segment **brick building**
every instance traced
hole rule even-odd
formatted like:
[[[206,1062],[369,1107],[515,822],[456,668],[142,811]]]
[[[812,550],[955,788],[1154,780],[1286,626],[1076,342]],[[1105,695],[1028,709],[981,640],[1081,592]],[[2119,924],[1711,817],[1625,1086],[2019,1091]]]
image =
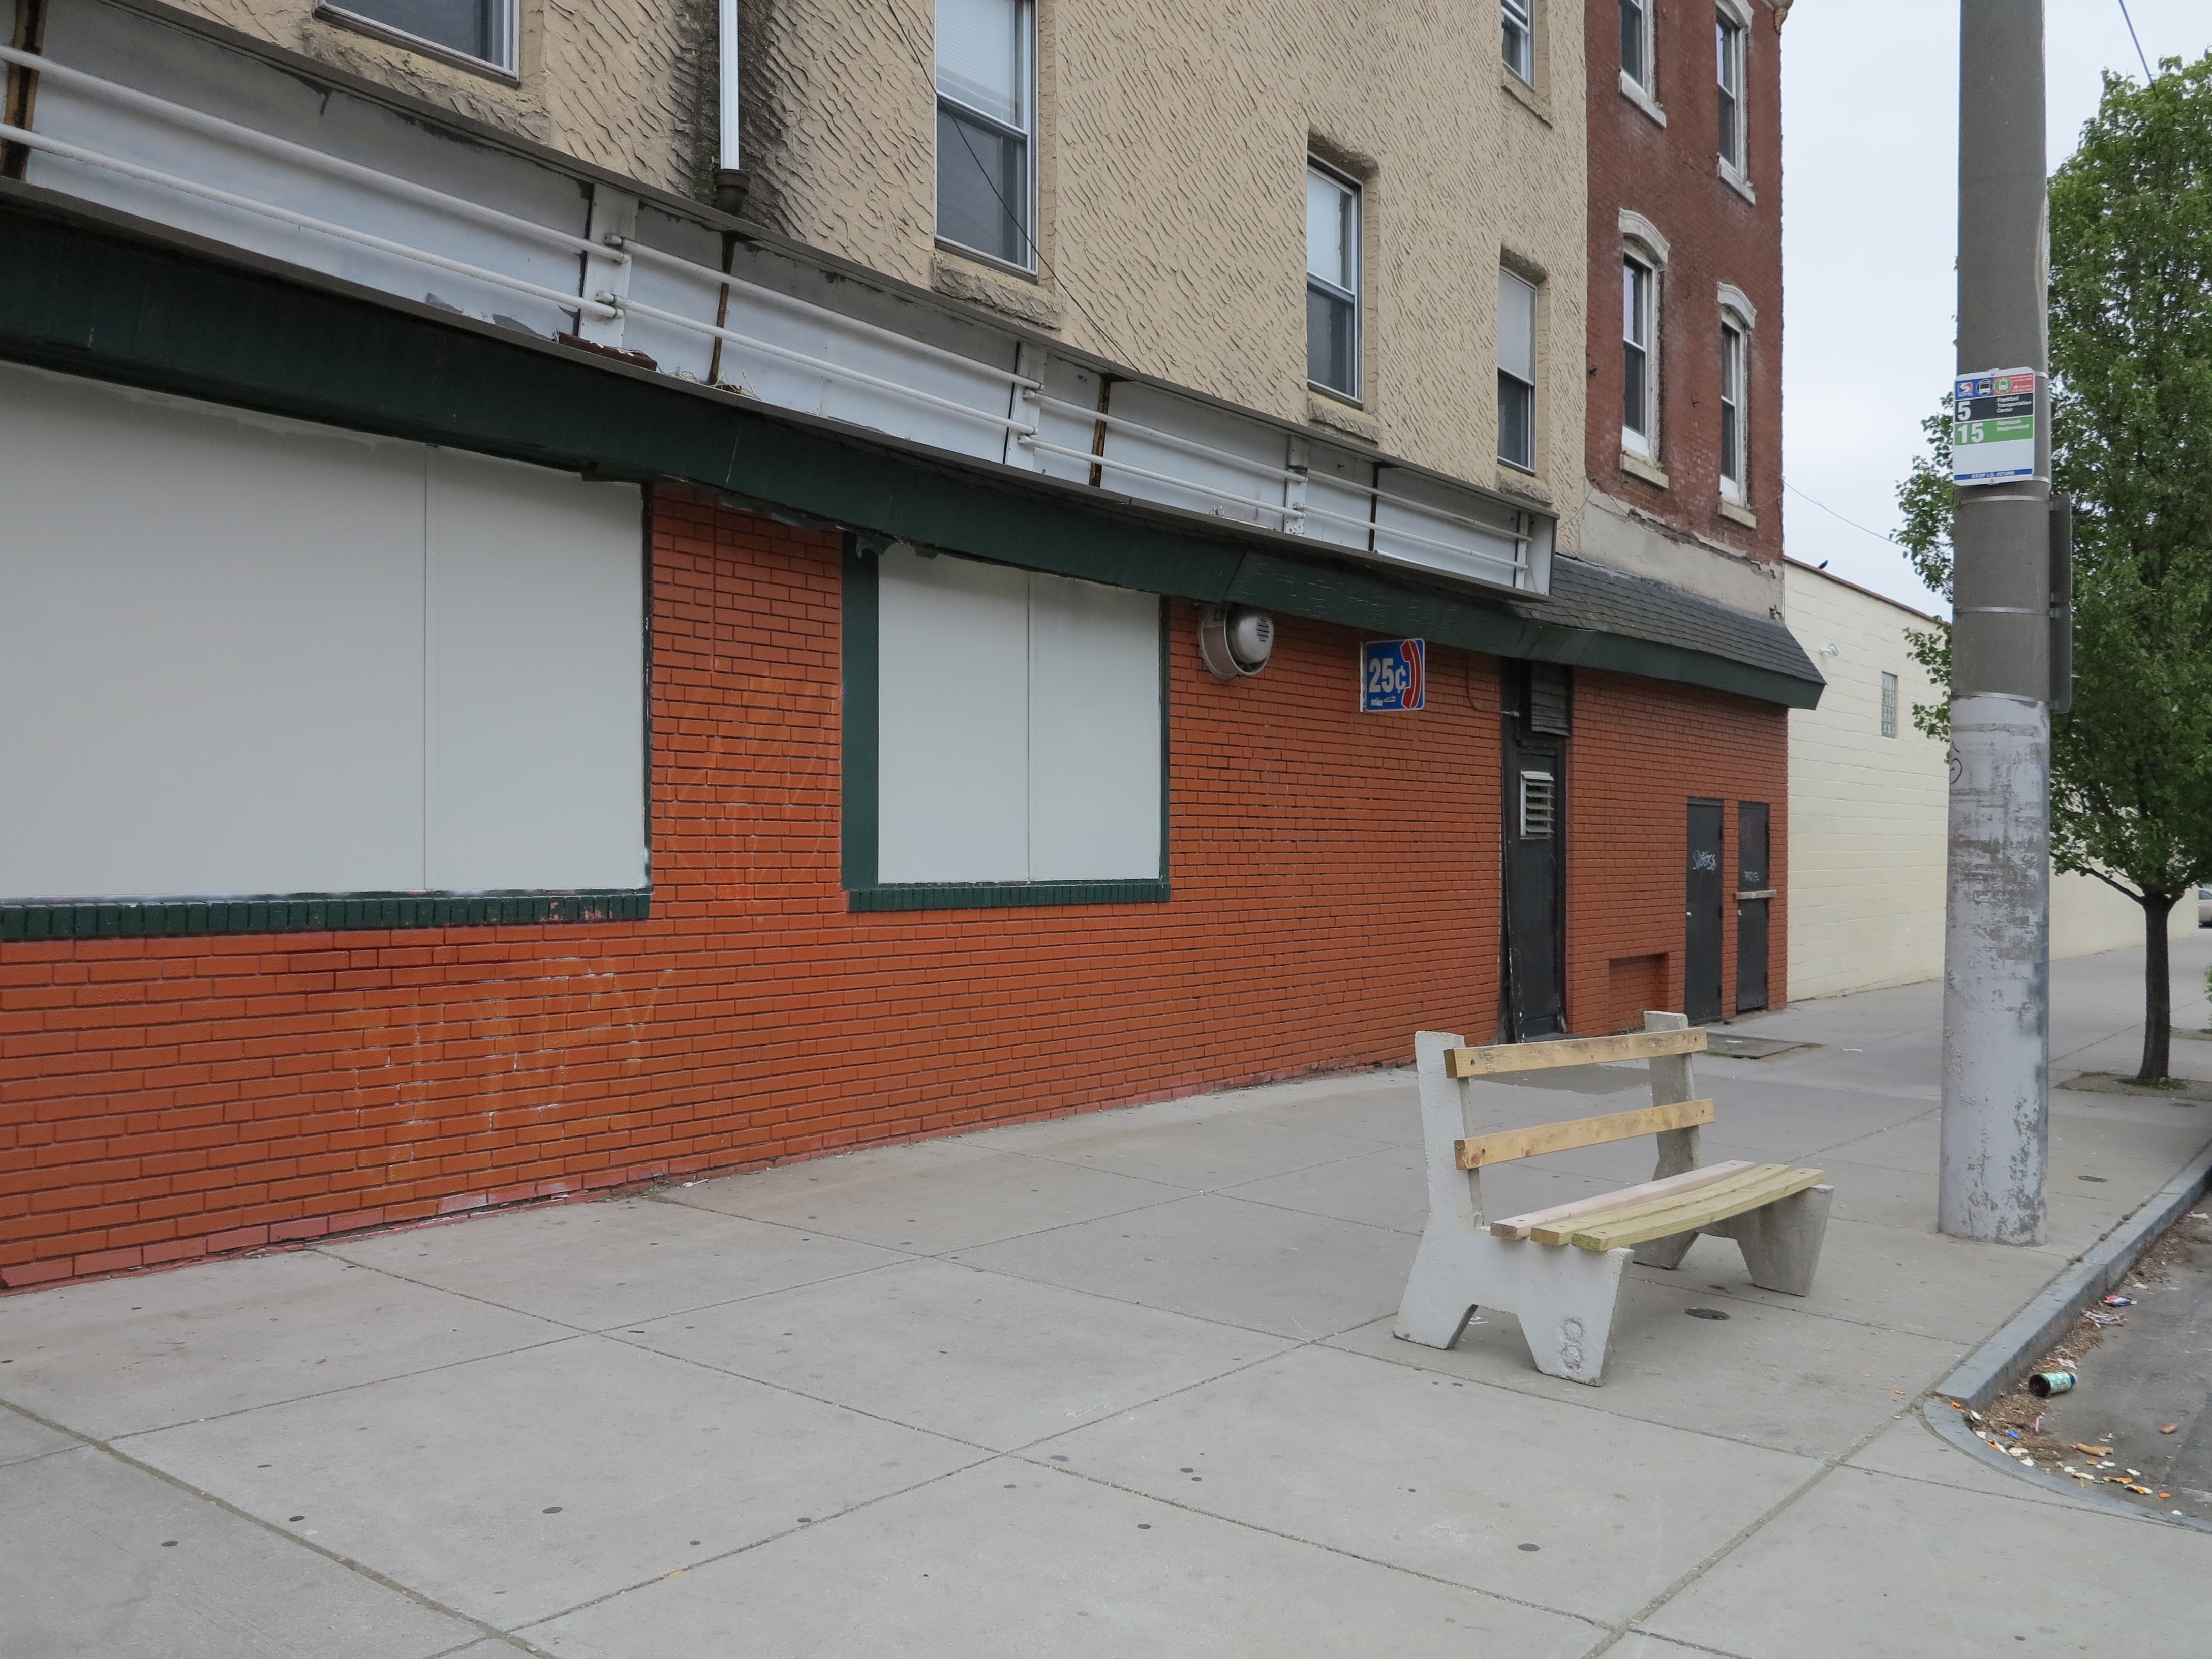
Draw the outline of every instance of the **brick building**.
[[[1696,592],[1754,617],[1783,617],[1780,33],[1789,0],[1589,0],[1584,9],[1589,76],[1589,363],[1583,549],[1590,557]],[[1614,933],[1607,951],[1633,942],[1638,964],[1619,970],[1668,988],[1668,1002],[1708,1021],[1785,1000],[1787,824],[1785,710],[1747,704],[1723,723],[1753,793],[1686,784],[1668,808],[1683,826],[1687,931],[1655,913],[1636,938]]]
[[[1418,1025],[1525,1035],[1610,1029],[1682,994],[1683,799],[1782,802],[1784,709],[1816,698],[1820,678],[1787,631],[1721,576],[1595,545],[1584,480],[1583,40],[1544,12],[1437,19],[1382,42],[1337,39],[1328,9],[1284,1],[1229,40],[1186,12],[977,1],[927,8],[743,8],[743,54],[676,27],[629,35],[633,73],[578,101],[598,48],[499,0],[178,9],[149,0],[17,0],[0,215],[0,597],[23,644],[0,659],[0,763],[46,783],[0,830],[0,1283],[11,1288],[1006,1120],[1401,1058]],[[1204,106],[1210,170],[1138,165],[1167,74],[1246,90]],[[744,170],[695,164],[713,115],[755,137]],[[1096,63],[1116,69],[1079,111],[1054,88]]]

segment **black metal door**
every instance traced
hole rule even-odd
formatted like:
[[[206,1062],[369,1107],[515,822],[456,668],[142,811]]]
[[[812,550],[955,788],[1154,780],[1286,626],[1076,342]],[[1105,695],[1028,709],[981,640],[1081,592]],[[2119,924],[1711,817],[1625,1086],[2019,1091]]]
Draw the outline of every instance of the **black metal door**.
[[[1563,867],[1560,849],[1564,822],[1564,746],[1557,743],[1513,736],[1506,744],[1506,789],[1504,835],[1509,1034],[1516,1041],[1565,1031],[1561,884]]]
[[[1769,909],[1772,894],[1769,861],[1769,806],[1765,802],[1739,802],[1738,842],[1736,1011],[1742,1013],[1768,1007],[1769,942]]]
[[[1723,805],[1721,801],[1692,799],[1687,805],[1687,830],[1685,1012],[1693,1024],[1708,1023],[1723,1018]]]

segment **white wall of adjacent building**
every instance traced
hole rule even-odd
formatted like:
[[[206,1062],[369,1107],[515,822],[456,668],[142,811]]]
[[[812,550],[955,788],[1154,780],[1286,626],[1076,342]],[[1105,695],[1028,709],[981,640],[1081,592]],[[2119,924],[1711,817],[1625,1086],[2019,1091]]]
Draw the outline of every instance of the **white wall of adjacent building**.
[[[1818,708],[1790,714],[1789,984],[1796,1000],[1936,978],[1942,974],[1948,776],[1945,745],[1916,729],[1911,708],[1936,700],[1929,678],[1910,656],[1906,634],[1931,625],[1923,614],[1791,560],[1784,576],[1788,624],[1829,681]],[[2051,889],[2051,952],[2057,957],[2139,944],[2142,914],[2135,903],[2091,877],[2054,873]],[[1897,678],[1895,736],[1882,732],[1882,674]],[[2197,905],[2185,901],[2172,913],[2172,931],[2185,935],[2197,925]]]

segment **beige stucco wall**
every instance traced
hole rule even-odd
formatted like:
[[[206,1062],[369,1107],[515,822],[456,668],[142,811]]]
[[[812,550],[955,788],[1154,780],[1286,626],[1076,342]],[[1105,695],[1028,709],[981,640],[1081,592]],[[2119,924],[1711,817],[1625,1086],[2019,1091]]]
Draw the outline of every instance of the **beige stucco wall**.
[[[1271,415],[1369,433],[1386,451],[1492,486],[1513,481],[1496,464],[1496,270],[1507,255],[1542,276],[1540,487],[1562,515],[1560,545],[1574,549],[1581,510],[1585,247],[1582,15],[1571,0],[1540,0],[1539,94],[1530,99],[1505,88],[1496,9],[1403,5],[1379,11],[1311,0],[1265,0],[1227,9],[1170,0],[1039,0],[1041,270],[1034,283],[935,248],[932,0],[755,0],[745,21],[745,165],[754,181],[748,211],[780,231],[903,279],[999,305],[1084,349]],[[1364,409],[1349,410],[1307,392],[1304,310],[1304,171],[1310,148],[1364,180]]]
[[[714,0],[520,0],[517,84],[392,45],[316,15],[314,0],[172,0],[177,9],[222,24],[665,190],[696,195],[710,165],[715,106],[712,99]]]
[[[1928,676],[1907,654],[1905,632],[1928,624],[1920,614],[1791,562],[1784,567],[1788,623],[1829,681],[1819,708],[1790,714],[1790,987],[1796,1000],[1936,978],[1942,974],[1948,787],[1945,745],[1914,728],[1911,708],[1936,700]],[[2143,925],[2140,907],[2090,877],[2054,874],[2051,885],[2051,952],[2061,957],[2141,944]],[[1880,735],[1880,675],[1886,670],[1899,678],[1898,736]],[[2196,905],[2185,902],[2173,912],[2171,931],[2185,937],[2196,927]]]

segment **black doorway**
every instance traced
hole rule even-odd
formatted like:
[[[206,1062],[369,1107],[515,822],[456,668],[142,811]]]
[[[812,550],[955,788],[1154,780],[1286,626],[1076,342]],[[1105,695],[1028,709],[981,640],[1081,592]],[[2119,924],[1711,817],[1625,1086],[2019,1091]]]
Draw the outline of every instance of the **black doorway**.
[[[1692,799],[1688,802],[1686,893],[1685,1012],[1693,1025],[1718,1020],[1723,1017],[1723,804],[1718,800]]]
[[[1506,948],[1505,1036],[1515,1042],[1565,1032],[1564,859],[1565,755],[1571,708],[1566,670],[1546,665],[1524,665],[1509,683],[1516,694],[1507,719],[1504,745],[1504,872]]]
[[[1766,1009],[1769,1005],[1769,911],[1772,894],[1769,861],[1769,806],[1765,802],[1739,802],[1737,915],[1737,979],[1735,1008],[1739,1013]]]

